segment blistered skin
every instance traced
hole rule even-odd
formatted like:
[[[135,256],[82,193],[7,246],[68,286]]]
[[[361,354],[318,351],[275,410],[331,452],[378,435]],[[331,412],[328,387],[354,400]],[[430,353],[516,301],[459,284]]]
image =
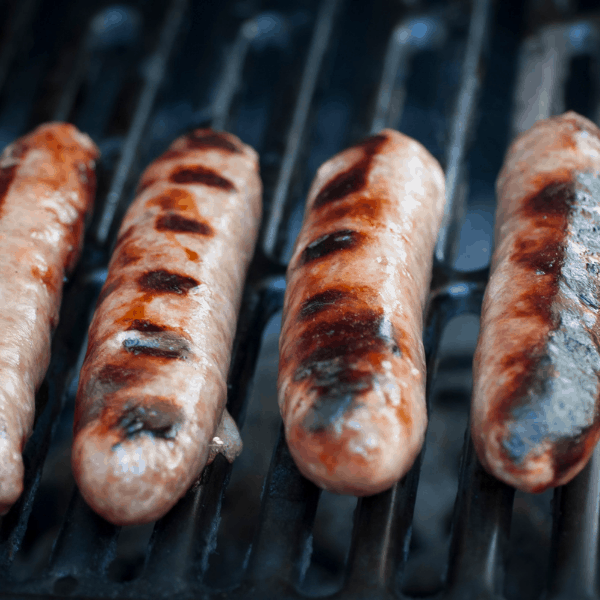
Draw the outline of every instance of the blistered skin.
[[[319,169],[310,191],[303,223],[288,270],[280,347],[279,402],[290,452],[303,475],[329,491],[360,496],[374,494],[391,486],[409,470],[422,446],[427,420],[425,398],[425,365],[422,338],[423,309],[429,287],[433,250],[444,209],[444,175],[438,163],[419,143],[393,130],[386,130],[331,158]]]
[[[98,157],[98,150],[89,138],[70,124],[51,123],[39,127],[7,147],[0,157],[0,304],[2,322],[0,344],[0,514],[5,514],[21,494],[23,486],[22,450],[32,430],[35,408],[35,393],[43,381],[50,359],[51,336],[58,322],[64,277],[73,269],[81,251],[86,216],[91,212],[95,190],[95,162]]]
[[[538,492],[567,483],[585,466],[600,435],[599,405],[600,346],[598,336],[600,301],[600,130],[591,122],[572,111],[540,122],[513,141],[497,182],[496,248],[493,255],[491,275],[484,298],[480,335],[474,361],[474,386],[471,423],[473,440],[480,460],[488,471],[508,484],[528,492]]]
[[[226,379],[246,271],[253,252],[261,214],[261,186],[256,152],[232,135],[205,130],[197,130],[175,141],[143,174],[135,200],[124,218],[89,333],[89,346],[80,377],[75,416],[72,466],[79,489],[91,508],[118,526],[154,521],[166,513],[198,477],[211,451],[220,446],[231,461],[240,449],[235,424],[224,412],[226,400]]]

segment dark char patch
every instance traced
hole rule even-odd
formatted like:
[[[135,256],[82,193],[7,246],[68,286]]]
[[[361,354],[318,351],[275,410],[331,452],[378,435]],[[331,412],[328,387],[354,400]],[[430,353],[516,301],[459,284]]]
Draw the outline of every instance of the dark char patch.
[[[205,223],[197,220],[188,218],[176,213],[167,213],[158,217],[156,221],[156,229],[160,231],[168,231],[176,233],[188,233],[209,236],[214,235],[211,227]]]
[[[185,360],[188,357],[190,349],[187,341],[178,334],[174,332],[148,332],[146,336],[128,338],[123,341],[123,348],[132,354],[156,357],[160,358]]]
[[[144,291],[160,293],[173,293],[182,295],[187,293],[192,289],[201,284],[193,278],[175,273],[165,270],[154,270],[143,274],[138,280],[139,285]]]
[[[355,404],[360,395],[370,390],[377,375],[376,369],[358,368],[357,363],[368,355],[378,355],[382,358],[396,347],[391,322],[383,316],[382,310],[367,310],[345,314],[342,318],[332,322],[320,322],[307,329],[297,347],[297,352],[302,358],[294,377],[295,382],[310,378],[310,389],[316,392],[317,400],[305,419],[305,426],[312,432],[325,429],[334,423],[337,418]]]
[[[180,408],[159,398],[154,399],[145,399],[143,404],[130,405],[125,407],[116,425],[122,431],[124,439],[132,439],[141,434],[145,434],[162,439],[174,439],[184,420],[182,412]]]
[[[199,165],[182,167],[174,171],[170,176],[170,181],[177,184],[200,184],[229,191],[235,190],[235,187],[231,181],[221,176],[214,170]]]
[[[371,167],[372,159],[373,155],[380,149],[387,139],[386,135],[377,135],[368,138],[356,145],[355,148],[361,148],[364,153],[363,157],[348,169],[337,175],[321,189],[314,202],[313,207],[318,208],[325,205],[340,199],[365,187],[367,182],[367,176]]]
[[[186,135],[185,137],[188,148],[201,149],[207,149],[205,150],[216,149],[223,150],[230,153],[241,153],[241,149],[224,135],[221,133],[210,130],[195,130]]]
[[[167,328],[163,326],[156,324],[149,320],[137,319],[133,320],[127,330],[132,330],[144,332],[162,332],[167,330]]]
[[[302,253],[300,259],[300,265],[316,260],[335,252],[352,249],[358,246],[366,237],[364,233],[351,230],[339,230],[322,236],[308,244]]]
[[[348,292],[336,289],[331,289],[314,295],[303,302],[299,314],[300,321],[325,310],[328,306],[333,306],[338,302],[349,296]]]

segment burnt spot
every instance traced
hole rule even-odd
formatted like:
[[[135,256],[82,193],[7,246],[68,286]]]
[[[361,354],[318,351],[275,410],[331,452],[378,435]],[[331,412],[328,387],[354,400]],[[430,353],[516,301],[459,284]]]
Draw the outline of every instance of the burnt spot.
[[[174,332],[154,332],[146,330],[145,335],[128,338],[124,340],[122,344],[124,349],[131,354],[138,356],[140,355],[158,358],[184,360],[188,358],[190,350],[188,343],[182,336]]]
[[[0,168],[0,206],[2,205],[10,187],[14,180],[21,160],[29,148],[23,141],[16,141],[12,146],[9,153],[4,153],[2,156],[2,161],[6,163],[5,167]]]
[[[127,330],[139,331],[142,332],[162,332],[167,330],[167,328],[161,325],[159,325],[149,320],[141,319],[134,319],[131,323]]]
[[[194,278],[165,270],[154,270],[143,274],[138,280],[138,284],[144,291],[154,293],[172,293],[182,295],[186,294],[192,289],[201,284]]]
[[[138,403],[127,403],[114,427],[122,432],[123,440],[129,440],[143,434],[162,439],[174,439],[184,420],[184,416],[180,408],[163,399],[157,398],[150,398]]]
[[[78,402],[76,406],[74,424],[75,422],[75,431],[78,431],[99,417],[111,404],[111,396],[123,388],[138,384],[150,375],[146,367],[136,368],[124,362],[117,362],[104,365],[97,373],[90,376],[84,388],[83,395],[87,399],[85,403]]]
[[[206,236],[212,236],[213,234],[212,228],[207,224],[201,221],[184,217],[176,213],[168,213],[158,217],[156,221],[156,229],[159,231],[169,231],[175,233],[188,233]]]
[[[215,170],[204,167],[200,165],[193,165],[179,168],[172,172],[169,179],[172,183],[181,184],[200,184],[215,188],[218,188],[227,191],[232,191],[236,189],[231,181],[219,175]]]
[[[192,209],[195,207],[194,197],[189,191],[176,188],[169,188],[162,193],[149,199],[146,204],[148,207],[157,206],[166,211],[171,210],[177,210],[184,211]]]
[[[300,266],[309,262],[320,259],[332,253],[353,249],[359,246],[366,238],[365,234],[357,231],[349,230],[339,230],[322,236],[308,244],[300,256]]]
[[[512,309],[512,317],[534,317],[540,319],[549,327],[553,326],[554,319],[552,307],[559,290],[560,275],[564,260],[566,237],[569,214],[575,200],[574,182],[557,181],[548,183],[538,192],[525,199],[519,212],[523,217],[532,221],[532,227],[528,234],[516,243],[511,257],[512,261],[538,277],[535,287],[531,287],[529,293],[520,295],[518,301]]]
[[[122,268],[140,261],[145,254],[144,250],[135,246],[131,244],[123,245],[115,252],[113,261],[114,267]]]
[[[187,147],[191,149],[213,150],[214,149],[237,154],[242,152],[239,146],[230,140],[228,136],[212,130],[196,130],[191,132],[184,137]]]
[[[345,299],[349,296],[348,292],[337,289],[331,289],[314,295],[306,300],[302,303],[298,319],[303,320],[324,310],[331,306],[335,306],[339,302]]]
[[[366,186],[367,182],[367,177],[371,167],[372,159],[373,155],[378,152],[387,139],[386,135],[378,135],[367,138],[353,147],[363,150],[364,155],[353,166],[337,175],[323,187],[316,197],[313,206],[315,209],[343,198],[352,193],[358,192]]]
[[[356,404],[357,399],[363,394],[371,390],[374,382],[378,376],[379,365],[396,345],[392,324],[383,314],[382,310],[367,310],[357,312],[348,312],[342,318],[332,322],[320,322],[307,329],[295,348],[295,352],[300,358],[299,366],[294,375],[294,381],[310,380],[310,390],[316,393],[317,399],[314,405],[305,418],[305,426],[314,432],[328,427],[344,413]]]

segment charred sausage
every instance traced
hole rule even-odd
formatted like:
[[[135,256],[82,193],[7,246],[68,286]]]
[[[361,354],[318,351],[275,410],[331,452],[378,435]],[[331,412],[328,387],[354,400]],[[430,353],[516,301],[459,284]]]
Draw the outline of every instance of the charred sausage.
[[[385,130],[330,159],[319,169],[309,194],[303,223],[288,270],[280,344],[279,401],[289,449],[300,471],[319,486],[335,492],[361,496],[373,494],[390,487],[408,471],[422,447],[427,420],[425,400],[425,366],[422,339],[423,310],[428,291],[433,251],[445,204],[443,172],[436,160],[417,142],[393,130]]]
[[[58,322],[64,277],[72,271],[78,259],[83,241],[85,218],[91,212],[95,190],[95,163],[99,151],[89,138],[70,124],[51,123],[39,127],[7,147],[0,158],[0,306],[2,325],[2,336],[0,342],[0,514],[5,514],[22,493],[24,472],[22,450],[32,430],[35,408],[35,393],[41,384],[49,364],[52,333]]]
[[[76,403],[72,467],[80,491],[91,507],[107,520],[119,525],[144,523],[158,519],[169,510],[197,478],[209,457],[221,446],[231,460],[237,451],[226,446],[238,435],[234,422],[224,412],[227,392],[226,379],[246,271],[254,249],[261,213],[261,185],[256,152],[230,134],[198,129],[179,139],[143,173],[136,197],[122,223],[108,273],[89,332],[89,346],[81,373]]]
[[[481,328],[474,361],[474,385],[471,422],[472,436],[479,459],[489,472],[510,485],[527,492],[538,492],[566,483],[584,467],[600,435],[599,405],[600,347],[599,343],[600,293],[600,130],[591,122],[571,111],[563,115],[538,122],[529,130],[521,135],[511,144],[497,182],[496,246],[482,311]]]

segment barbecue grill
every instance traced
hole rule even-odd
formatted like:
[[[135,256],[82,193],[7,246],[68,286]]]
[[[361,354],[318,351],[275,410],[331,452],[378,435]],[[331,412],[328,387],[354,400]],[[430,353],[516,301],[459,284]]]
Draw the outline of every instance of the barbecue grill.
[[[45,120],[69,120],[92,136],[102,151],[96,207],[80,264],[66,288],[49,371],[39,394],[35,430],[25,449],[25,492],[0,524],[0,598],[125,598],[288,599],[326,596],[343,600],[434,596],[445,599],[598,599],[597,583],[600,503],[600,449],[573,483],[537,498],[517,493],[486,474],[478,464],[468,433],[470,364],[490,253],[495,179],[510,139],[539,119],[571,108],[600,123],[600,16],[594,1],[554,0],[505,1],[335,0],[163,0],[159,2],[90,0],[6,0],[0,4],[0,143],[1,147]],[[231,131],[260,152],[266,211],[259,243],[248,277],[229,376],[228,405],[251,455],[258,447],[272,457],[264,474],[256,462],[246,469],[243,456],[232,466],[219,456],[172,511],[151,527],[118,529],[94,514],[78,494],[69,471],[69,443],[77,378],[87,343],[86,334],[119,225],[142,169],[186,129],[206,125]],[[420,141],[440,161],[446,173],[447,210],[437,247],[425,328],[430,426],[426,448],[405,478],[386,492],[356,501],[323,493],[299,474],[289,454],[275,415],[273,352],[285,283],[285,266],[300,226],[305,195],[317,167],[334,153],[382,127],[394,127]],[[445,452],[443,431],[465,443],[443,494],[449,497],[447,528],[430,541],[435,553],[424,552],[423,524],[435,518],[434,492],[442,467],[432,459]],[[338,511],[346,524],[342,532],[328,527],[342,558],[327,550],[328,516]]]

